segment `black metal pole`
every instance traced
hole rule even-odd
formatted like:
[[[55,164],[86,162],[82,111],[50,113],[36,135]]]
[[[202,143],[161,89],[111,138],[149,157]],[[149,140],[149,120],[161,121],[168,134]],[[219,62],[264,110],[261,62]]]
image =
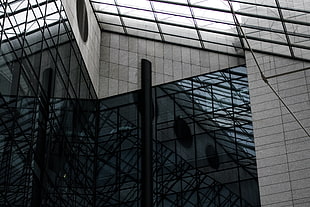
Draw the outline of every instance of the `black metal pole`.
[[[39,115],[38,136],[37,138],[34,159],[35,164],[34,169],[32,188],[32,192],[31,207],[39,207],[42,205],[42,201],[44,197],[45,191],[45,167],[46,163],[45,158],[46,151],[47,131],[47,126],[49,115],[49,108],[52,89],[53,72],[51,68],[47,68],[43,73],[42,89],[40,92],[40,99],[41,101],[39,107]]]
[[[152,72],[151,67],[151,62],[143,58],[141,62],[142,76],[142,109],[141,114],[142,122],[141,126],[142,142],[142,151],[141,162],[142,160],[141,166],[142,170],[141,179],[142,182],[141,187],[141,207],[153,207],[153,182],[152,159],[152,87],[152,80],[151,76]]]

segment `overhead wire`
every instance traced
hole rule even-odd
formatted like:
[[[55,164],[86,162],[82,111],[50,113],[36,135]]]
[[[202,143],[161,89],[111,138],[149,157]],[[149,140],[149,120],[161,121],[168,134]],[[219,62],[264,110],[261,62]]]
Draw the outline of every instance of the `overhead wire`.
[[[283,99],[277,92],[274,88],[268,81],[266,77],[263,73],[262,69],[250,44],[244,31],[237,17],[231,1],[229,0],[226,1],[228,2],[232,15],[233,15],[233,19],[236,26],[240,30],[248,48],[259,71],[260,75],[262,79],[277,97],[298,124],[310,139],[310,134],[298,118],[294,113],[284,101]],[[242,39],[242,38],[243,37],[239,38]]]

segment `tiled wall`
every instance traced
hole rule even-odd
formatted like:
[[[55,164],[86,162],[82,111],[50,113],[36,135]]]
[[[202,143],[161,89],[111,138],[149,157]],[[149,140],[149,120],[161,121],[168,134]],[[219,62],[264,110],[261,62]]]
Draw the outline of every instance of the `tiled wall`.
[[[76,40],[77,42],[85,63],[91,79],[98,96],[99,88],[99,67],[100,49],[100,45],[101,31],[98,24],[95,16],[93,12],[89,1],[85,0],[85,5],[87,10],[88,22],[88,38],[86,42],[83,41],[79,32],[76,15],[76,1],[68,0],[62,0],[63,4],[71,26]]]
[[[262,206],[266,207],[277,206],[295,206],[309,206],[310,200],[310,138],[297,123],[292,116],[267,85],[261,78],[257,67],[254,62],[251,53],[246,53],[246,60],[249,76],[249,82],[252,114],[253,116],[253,121],[258,173]],[[256,55],[260,66],[267,77],[274,76],[278,76],[268,80],[289,107],[307,130],[310,131],[310,100],[309,96],[310,90],[310,62],[304,62],[257,53]],[[288,46],[267,43],[255,41],[250,41],[250,45],[254,49],[262,50],[287,55],[291,55]],[[255,25],[277,30],[283,30],[283,26],[281,22],[257,18],[248,18],[244,17],[243,22],[248,24]],[[241,11],[262,15],[279,17],[278,9],[274,8],[250,6]],[[280,7],[301,10],[305,10],[309,4],[309,0],[279,0]],[[254,33],[245,29],[246,34],[275,41],[285,41],[285,35],[261,31]],[[286,19],[296,21],[309,22],[309,14],[298,12],[294,12],[282,9],[283,17]],[[310,28],[300,24],[295,24],[285,23],[286,29],[290,32],[295,32],[310,35]],[[291,43],[304,46],[309,46],[310,42],[309,38],[303,38],[289,35]],[[310,54],[308,50],[293,47],[294,56],[301,58],[310,59]],[[276,1],[266,1],[256,0],[253,2],[258,3],[276,5]]]
[[[262,206],[308,206],[310,202],[310,143],[310,139],[297,123],[292,116],[267,85],[261,78],[251,55],[249,52],[246,56],[249,78],[249,82],[251,102],[253,117],[255,143],[257,158],[257,165]],[[270,83],[301,122],[306,129],[310,132],[310,70],[308,68],[310,64],[293,60],[266,55],[256,54],[260,65],[267,77],[292,72],[292,73],[268,79]],[[293,72],[304,68],[305,70],[298,72]]]
[[[191,48],[178,46],[170,44],[121,35],[103,32],[101,37],[100,68],[100,81],[99,98],[106,97],[124,93],[135,90],[140,89],[140,76],[141,70],[140,63],[142,58],[146,58],[152,62],[152,68],[153,72],[152,77],[152,84],[156,85],[206,73],[244,64],[244,59],[205,51]]]

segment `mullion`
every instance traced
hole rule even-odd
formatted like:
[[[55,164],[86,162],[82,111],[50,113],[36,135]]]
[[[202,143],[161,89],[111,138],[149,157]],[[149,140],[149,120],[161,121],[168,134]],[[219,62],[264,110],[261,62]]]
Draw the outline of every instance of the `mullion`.
[[[123,19],[120,11],[119,6],[117,2],[117,0],[114,0],[116,8],[118,12],[118,16],[120,19],[120,21],[122,25],[125,35],[126,34],[128,33],[126,29],[126,26]]]
[[[204,44],[202,43],[204,43],[202,37],[198,26],[197,23],[194,13],[194,12],[191,6],[190,0],[187,0],[189,9],[190,9],[191,14],[193,22],[194,22],[194,26],[195,26],[198,37],[202,48],[205,48]],[[152,2],[151,0],[150,2]]]
[[[294,54],[294,50],[293,50],[291,42],[289,36],[287,32],[287,28],[285,23],[284,20],[283,14],[281,9],[280,6],[279,0],[275,0],[277,7],[278,11],[281,21],[283,29],[287,42],[290,52],[290,53],[292,57],[296,56]]]
[[[156,12],[152,1],[150,1],[151,9],[152,7],[152,12],[154,16],[155,21],[160,35],[161,36],[161,40],[164,41],[165,41],[165,40],[160,24],[158,22],[157,14]]]

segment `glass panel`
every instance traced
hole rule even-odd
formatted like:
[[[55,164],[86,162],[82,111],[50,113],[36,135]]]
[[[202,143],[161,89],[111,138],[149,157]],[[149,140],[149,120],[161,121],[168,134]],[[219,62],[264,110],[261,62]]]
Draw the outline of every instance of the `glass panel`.
[[[144,30],[134,29],[128,28],[127,30],[128,34],[133,35],[137,35],[135,36],[149,38],[157,40],[161,40],[161,37],[159,33],[155,33],[152,31]],[[153,29],[155,29],[154,27]]]
[[[131,8],[119,7],[120,13],[124,15],[128,15],[133,17],[134,19],[135,17],[140,18],[154,20],[154,16],[153,12],[140,10],[132,9]]]
[[[175,14],[177,15],[191,17],[191,13],[189,7],[186,6],[169,4],[158,2],[155,1],[153,4],[156,11],[161,12],[163,12],[172,16]]]
[[[309,59],[310,55],[310,51],[308,49],[304,49],[298,48],[293,47],[294,53],[296,57],[300,57],[302,58]]]
[[[145,21],[141,20],[138,20],[130,18],[123,18],[124,24],[125,22],[126,27],[139,29],[143,30],[152,31],[158,32],[157,24],[154,22]]]
[[[187,4],[188,3],[187,0],[167,0],[167,2],[171,2],[171,3],[175,2],[176,3],[180,3]]]
[[[98,14],[98,18],[100,23],[107,23],[112,24],[121,25],[121,22],[119,17],[118,16],[114,16],[105,14]]]
[[[301,47],[305,46],[310,48],[310,43],[309,38],[305,37],[304,37],[289,35],[289,36],[291,43],[295,43],[296,46],[301,46]]]
[[[198,39],[197,31],[194,29],[183,28],[169,25],[161,24],[160,25],[161,29],[164,34],[168,34],[177,35],[184,38],[189,38]]]
[[[162,22],[167,22],[167,24],[169,24],[174,23],[179,25],[179,27],[182,27],[182,25],[194,27],[193,19],[189,17],[174,16],[170,15],[162,14],[158,13],[160,14],[157,14],[158,20]]]
[[[137,8],[146,9],[150,10],[151,9],[150,2],[145,0],[137,0],[133,1],[121,0],[117,0],[117,4],[123,6],[129,6]]]
[[[105,30],[117,32],[124,33],[124,30],[122,26],[120,25],[113,25],[102,23],[100,23],[101,28]]]
[[[105,1],[105,3],[103,3],[93,2],[94,10],[97,11],[108,12],[116,14],[118,13],[117,8],[114,4],[114,0],[110,0],[110,2]]]

